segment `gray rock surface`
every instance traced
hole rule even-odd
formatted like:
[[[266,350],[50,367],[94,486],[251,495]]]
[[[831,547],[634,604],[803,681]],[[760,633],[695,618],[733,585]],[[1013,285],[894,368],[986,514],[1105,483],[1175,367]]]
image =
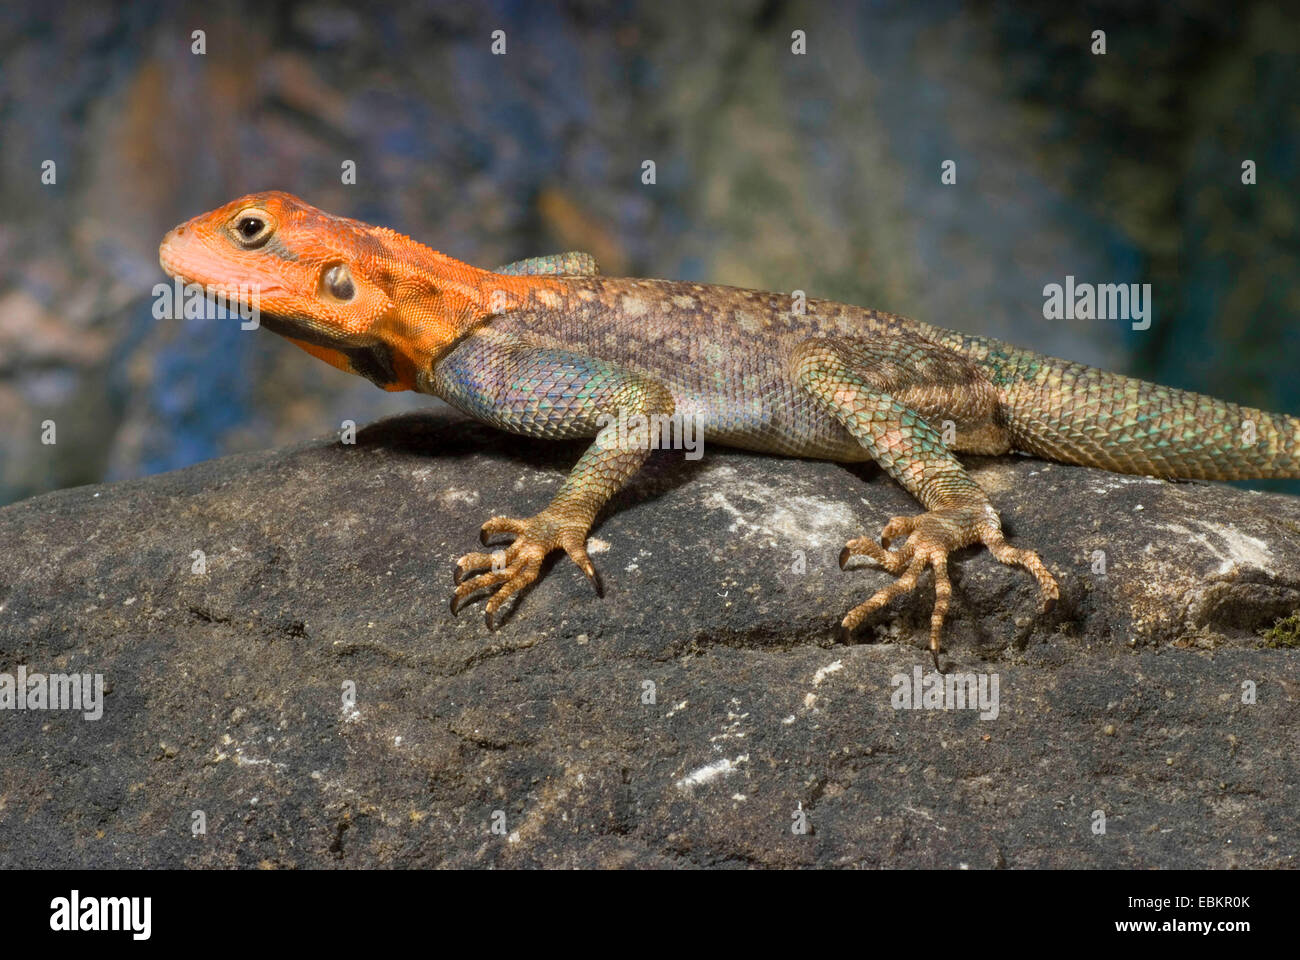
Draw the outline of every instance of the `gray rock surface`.
[[[839,617],[889,578],[869,567],[841,573],[835,561],[843,542],[917,506],[876,470],[711,450],[695,464],[662,452],[594,532],[592,555],[606,583],[603,601],[563,556],[495,634],[486,632],[479,605],[448,615],[452,560],[475,546],[479,523],[493,513],[528,515],[545,504],[581,446],[521,441],[437,409],[375,423],[351,447],[328,441],[216,460],[141,481],[60,491],[0,509],[0,669],[103,674],[107,690],[102,720],[64,711],[0,710],[0,865],[121,867],[520,866],[1213,867],[1294,865],[1297,847],[1299,654],[1258,634],[1300,606],[1300,499],[1201,484],[1173,484],[1020,458],[970,459],[1015,542],[1035,546],[1062,580],[1061,607],[1039,618],[1032,579],[972,549],[956,558],[946,658],[956,670],[998,676],[999,712],[894,709],[894,677],[932,669],[923,644],[932,594],[929,577],[847,645],[835,637]],[[195,810],[206,818],[206,834],[192,836]]]

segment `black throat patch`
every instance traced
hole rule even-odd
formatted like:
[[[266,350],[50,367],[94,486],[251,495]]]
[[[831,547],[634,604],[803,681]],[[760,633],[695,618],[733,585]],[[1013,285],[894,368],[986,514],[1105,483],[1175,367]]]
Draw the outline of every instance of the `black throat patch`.
[[[316,329],[294,318],[264,313],[260,314],[260,324],[274,333],[310,344],[335,350],[346,356],[353,371],[381,387],[391,385],[397,378],[391,348],[382,343],[364,346],[356,346],[321,333]]]

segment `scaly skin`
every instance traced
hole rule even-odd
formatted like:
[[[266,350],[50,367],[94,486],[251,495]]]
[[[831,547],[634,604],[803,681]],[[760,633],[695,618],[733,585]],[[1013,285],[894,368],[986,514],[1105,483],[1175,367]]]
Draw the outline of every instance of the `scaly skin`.
[[[951,591],[946,562],[951,551],[979,542],[1004,563],[1023,566],[1038,580],[1044,611],[1058,598],[1057,583],[1035,552],[1010,546],[1003,537],[996,511],[953,454],[1015,451],[1127,473],[1226,480],[1300,475],[1300,420],[1148,383],[860,307],[810,298],[800,314],[788,296],[720,286],[601,277],[588,254],[574,253],[534,258],[487,272],[438,253],[392,231],[327,214],[286,193],[254,193],[177,227],[163,239],[159,263],[172,276],[213,288],[255,284],[262,324],[337,368],[365,376],[384,389],[432,393],[481,420],[526,437],[596,437],[550,505],[532,518],[491,517],[480,534],[514,536],[503,554],[469,553],[458,560],[451,612],[472,595],[488,588],[487,624],[508,599],[536,579],[545,555],[562,548],[600,589],[584,544],[597,513],[640,467],[651,451],[644,437],[603,428],[602,415],[698,415],[708,441],[784,455],[851,461],[873,459],[920,501],[927,512],[889,520],[880,537],[850,540],[839,561],[866,555],[899,578],[843,617],[846,632],[933,570],[937,589],[929,642],[936,661]]]

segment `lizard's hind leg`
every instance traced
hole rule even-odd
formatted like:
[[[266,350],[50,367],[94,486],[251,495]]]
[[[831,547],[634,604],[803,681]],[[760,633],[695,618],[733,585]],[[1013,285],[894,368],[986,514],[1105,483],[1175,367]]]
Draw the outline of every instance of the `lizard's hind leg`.
[[[1000,562],[1025,567],[1038,581],[1044,612],[1058,599],[1058,585],[1036,553],[1006,544],[997,514],[983,490],[971,479],[932,424],[950,419],[957,427],[956,447],[976,452],[1003,453],[1009,448],[1000,422],[995,388],[966,357],[920,338],[889,337],[870,341],[842,338],[815,338],[802,342],[791,357],[795,379],[868,451],[872,458],[927,508],[925,514],[892,518],[882,531],[880,544],[866,537],[849,541],[840,556],[841,569],[853,555],[866,555],[899,579],[847,613],[841,624],[847,634],[897,596],[914,590],[927,565],[934,570],[936,598],[931,618],[930,647],[937,668],[942,630],[952,594],[946,566],[950,552],[977,542],[985,544]],[[906,536],[902,546],[890,551],[890,542]]]

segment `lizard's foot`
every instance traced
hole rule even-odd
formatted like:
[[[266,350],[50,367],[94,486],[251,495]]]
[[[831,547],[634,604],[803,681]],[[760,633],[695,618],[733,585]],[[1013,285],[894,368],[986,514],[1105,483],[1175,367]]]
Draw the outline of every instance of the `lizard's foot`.
[[[838,559],[842,570],[851,556],[866,555],[898,579],[849,612],[841,623],[846,638],[866,617],[898,596],[913,590],[927,565],[934,569],[936,598],[931,618],[930,648],[937,670],[942,628],[950,603],[951,585],[947,572],[948,553],[975,542],[983,543],[1000,562],[1024,567],[1037,579],[1040,589],[1040,612],[1047,613],[1059,597],[1058,583],[1035,552],[1013,547],[1004,540],[996,514],[987,506],[964,506],[938,509],[914,516],[892,518],[882,531],[880,544],[866,537],[849,541]],[[898,550],[888,550],[890,541],[905,534],[908,538]]]
[[[498,516],[490,519],[481,526],[480,541],[487,546],[490,535],[511,534],[516,538],[508,547],[490,554],[479,552],[468,553],[457,561],[454,574],[455,589],[450,602],[451,613],[455,616],[461,603],[474,593],[485,588],[494,588],[485,608],[485,619],[489,629],[495,629],[494,617],[497,611],[509,598],[534,582],[538,577],[544,558],[556,549],[563,549],[584,573],[601,596],[602,587],[586,549],[587,526],[571,518],[566,519],[545,510],[531,518],[521,519]]]

